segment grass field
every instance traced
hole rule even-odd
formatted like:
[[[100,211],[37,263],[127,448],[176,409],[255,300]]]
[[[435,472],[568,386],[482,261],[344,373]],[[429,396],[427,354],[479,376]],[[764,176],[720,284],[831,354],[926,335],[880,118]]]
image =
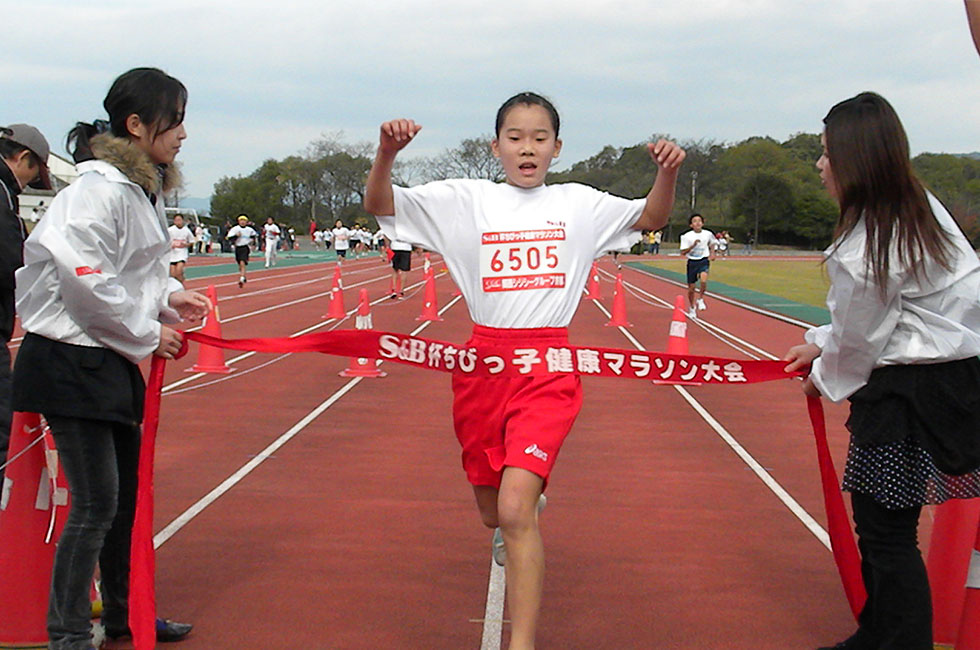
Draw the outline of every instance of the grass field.
[[[820,262],[811,259],[789,260],[772,260],[738,257],[718,258],[711,264],[708,287],[710,292],[712,281],[752,290],[816,307],[824,307],[828,286],[827,276]],[[684,274],[686,267],[686,260],[678,258],[645,260],[641,264]]]

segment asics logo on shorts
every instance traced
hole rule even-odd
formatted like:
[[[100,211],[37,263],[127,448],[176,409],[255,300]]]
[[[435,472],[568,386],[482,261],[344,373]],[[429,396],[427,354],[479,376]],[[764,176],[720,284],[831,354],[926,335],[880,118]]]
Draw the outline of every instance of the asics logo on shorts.
[[[538,447],[536,443],[533,443],[524,450],[524,453],[528,455],[532,455],[542,461],[548,461],[548,453]]]

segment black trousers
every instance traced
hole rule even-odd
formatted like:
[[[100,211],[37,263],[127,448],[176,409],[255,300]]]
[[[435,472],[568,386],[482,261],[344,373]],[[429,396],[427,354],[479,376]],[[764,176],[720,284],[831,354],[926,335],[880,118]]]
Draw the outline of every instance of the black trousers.
[[[71,492],[70,512],[56,550],[48,608],[47,625],[51,650],[87,649],[91,647],[91,620],[90,585],[97,560],[100,567],[104,608],[103,622],[108,630],[127,630],[130,542],[135,512],[140,432],[140,427],[113,422],[52,416],[47,418]]]
[[[869,496],[854,492],[851,498],[862,561],[861,565],[863,580],[869,597],[859,617],[859,629],[854,639],[862,650],[932,650],[932,615],[930,590],[926,570],[917,542],[917,528],[921,507],[893,510],[885,508]]]
[[[12,392],[11,356],[5,340],[0,346],[0,467],[6,462],[11,432],[12,410],[11,406]],[[0,489],[2,487],[5,470],[0,468]]]

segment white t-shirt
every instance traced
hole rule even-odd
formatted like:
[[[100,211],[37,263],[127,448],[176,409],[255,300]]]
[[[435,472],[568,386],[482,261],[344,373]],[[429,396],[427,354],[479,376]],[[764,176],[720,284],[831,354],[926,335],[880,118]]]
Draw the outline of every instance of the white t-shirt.
[[[686,232],[681,235],[679,250],[684,250],[693,245],[693,247],[686,255],[687,259],[692,260],[698,260],[710,257],[710,247],[717,246],[717,241],[711,231],[702,228],[701,233],[697,233],[692,230]]]
[[[280,236],[280,230],[278,226],[274,224],[265,224],[263,227],[265,236],[267,241],[272,241],[274,242],[278,240]]]
[[[318,230],[313,233],[314,241],[318,243],[322,243],[324,239],[324,234],[322,231]]]
[[[349,249],[349,240],[351,236],[351,231],[345,227],[341,227],[332,229],[332,236],[335,250],[345,250]]]
[[[465,296],[472,320],[479,325],[501,328],[567,327],[578,307],[592,261],[604,251],[625,248],[645,204],[645,199],[628,200],[574,183],[524,189],[502,183],[461,179],[435,182],[407,189],[394,186],[395,217],[378,216],[379,225],[391,241],[402,240],[442,254],[451,274]]]
[[[235,225],[228,231],[227,236],[230,238],[234,238],[234,245],[239,247],[249,245],[252,239],[257,236],[256,231],[250,226]]]
[[[390,247],[392,251],[412,252],[412,245],[407,242],[396,240],[390,240]]]
[[[172,247],[171,252],[170,262],[187,262],[189,255],[189,247],[193,245],[195,239],[193,234],[186,224],[179,228],[172,224],[168,229],[172,244],[179,244]]]

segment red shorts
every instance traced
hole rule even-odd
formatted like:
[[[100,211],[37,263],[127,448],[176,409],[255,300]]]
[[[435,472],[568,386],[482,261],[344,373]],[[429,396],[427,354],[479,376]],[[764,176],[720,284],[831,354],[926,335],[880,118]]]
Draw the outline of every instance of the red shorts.
[[[455,432],[462,447],[462,463],[470,484],[499,487],[504,467],[509,466],[523,468],[547,480],[561,446],[581,408],[582,392],[580,377],[574,375],[504,378],[471,377],[454,374],[452,384],[454,397],[453,414]],[[498,329],[475,325],[469,345],[502,346],[513,349],[529,343],[568,346],[567,330],[563,328],[517,329]]]

